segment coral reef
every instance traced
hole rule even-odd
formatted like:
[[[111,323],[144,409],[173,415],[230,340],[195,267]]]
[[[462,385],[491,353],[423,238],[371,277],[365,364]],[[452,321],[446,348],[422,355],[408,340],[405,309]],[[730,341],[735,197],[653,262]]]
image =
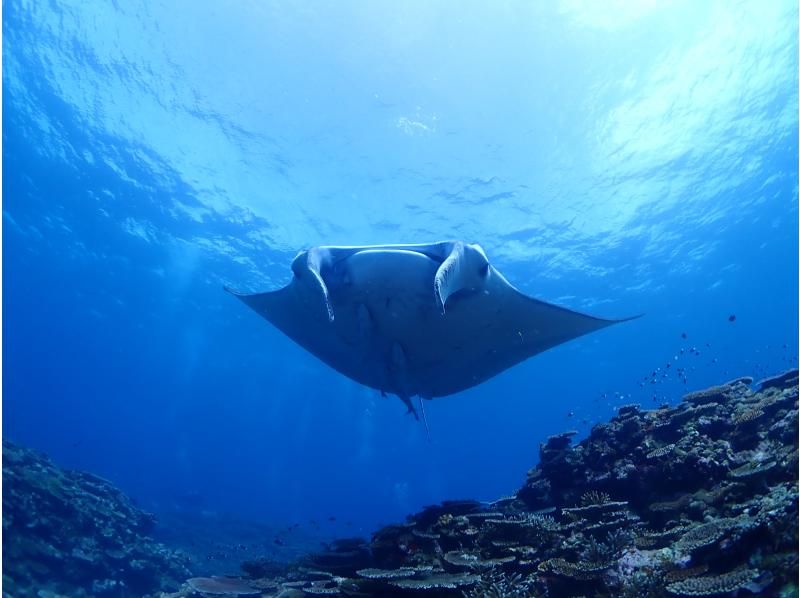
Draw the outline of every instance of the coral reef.
[[[551,436],[540,447],[540,461],[516,494],[485,503],[469,500],[449,501],[423,509],[402,523],[378,529],[370,539],[342,538],[288,565],[263,558],[242,563],[244,577],[190,577],[185,560],[147,537],[154,522],[107,482],[88,474],[61,471],[40,454],[4,442],[3,465],[4,586],[14,589],[13,596],[161,596],[165,598],[240,596],[295,598],[312,595],[349,596],[559,597],[602,596],[657,598],[737,595],[797,596],[798,567],[798,404],[797,369],[752,386],[752,378],[743,378],[686,395],[678,406],[644,410],[637,405],[622,406],[611,421],[595,426],[587,438],[573,445],[574,431]]]
[[[131,597],[154,596],[163,590],[178,587],[189,573],[182,557],[147,537],[154,523],[153,517],[134,506],[128,498],[107,481],[87,473],[61,470],[40,453],[3,441],[3,595],[16,598],[35,597]]]
[[[594,596],[649,597],[747,595],[797,595],[798,551],[798,402],[797,369],[761,382],[754,391],[749,377],[686,395],[679,405],[649,411],[632,404],[621,408],[610,422],[595,426],[588,437],[574,446],[571,431],[551,437],[540,446],[540,461],[517,494],[489,503],[454,501],[428,507],[402,523],[377,530],[370,541],[345,540],[290,566],[282,575],[247,580],[262,589],[262,596],[299,597],[311,594],[347,596],[476,596],[561,597]],[[179,596],[195,596],[185,585]]]

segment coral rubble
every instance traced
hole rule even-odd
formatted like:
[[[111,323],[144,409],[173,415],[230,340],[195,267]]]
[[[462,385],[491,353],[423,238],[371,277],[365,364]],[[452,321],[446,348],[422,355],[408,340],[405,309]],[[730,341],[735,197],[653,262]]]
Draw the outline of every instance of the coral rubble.
[[[370,543],[348,540],[289,568],[283,575],[248,581],[264,588],[262,595],[288,598],[320,593],[343,596],[495,596],[538,597],[609,596],[667,598],[675,596],[770,595],[797,595],[798,552],[798,405],[797,369],[761,382],[754,391],[750,377],[686,395],[679,405],[648,411],[631,404],[620,409],[610,422],[595,426],[588,437],[574,446],[571,432],[553,436],[540,446],[540,461],[517,494],[488,504],[471,501],[453,501],[426,508],[401,524],[378,529]],[[180,596],[193,595],[186,585]]]
[[[134,506],[128,498],[107,481],[87,473],[62,470],[40,453],[3,441],[3,596],[16,598],[35,597],[130,597],[155,596],[162,590],[177,587],[189,574],[182,557],[147,537],[154,523],[153,517]]]

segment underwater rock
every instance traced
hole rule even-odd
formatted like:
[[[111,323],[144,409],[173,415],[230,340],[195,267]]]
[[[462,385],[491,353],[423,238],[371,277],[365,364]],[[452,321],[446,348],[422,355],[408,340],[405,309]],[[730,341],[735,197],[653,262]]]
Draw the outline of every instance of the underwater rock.
[[[376,530],[370,542],[350,544],[309,557],[294,570],[268,580],[278,589],[264,596],[300,596],[317,593],[302,565],[311,563],[333,575],[320,590],[329,595],[352,596],[556,597],[597,596],[649,597],[775,594],[794,591],[798,569],[798,393],[796,370],[771,379],[754,392],[747,377],[687,395],[681,404],[649,411],[635,405],[624,406],[609,422],[595,426],[587,438],[573,445],[571,432],[552,436],[540,445],[541,459],[517,494],[489,503],[454,501],[427,507],[403,523]]]
[[[131,597],[156,596],[160,591],[177,588],[189,574],[185,558],[148,538],[155,521],[153,516],[139,509],[121,492],[107,481],[85,472],[62,470],[41,454],[4,440],[3,445],[3,569],[4,595],[17,598],[46,596],[95,597]]]

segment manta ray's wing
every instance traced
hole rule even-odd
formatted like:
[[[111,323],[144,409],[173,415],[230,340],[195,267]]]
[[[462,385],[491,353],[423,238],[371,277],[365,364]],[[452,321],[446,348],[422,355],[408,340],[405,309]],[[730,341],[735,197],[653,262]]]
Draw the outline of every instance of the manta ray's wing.
[[[373,349],[376,334],[365,334],[372,324],[363,306],[359,309],[337,301],[334,292],[330,303],[323,301],[316,284],[312,281],[295,277],[286,287],[276,291],[252,294],[241,293],[226,286],[227,290],[303,348],[333,368],[360,383],[376,389],[394,392],[388,380],[383,353]],[[331,306],[335,306],[336,319],[332,320],[329,316]]]
[[[492,329],[499,331],[512,331],[516,328],[516,332],[525,347],[526,357],[530,357],[555,346],[614,324],[636,319],[640,315],[619,319],[608,319],[589,315],[527,296],[512,285],[496,270],[492,268],[492,282],[489,286],[490,294],[494,294],[494,300],[496,315]],[[474,300],[478,302],[482,299],[477,295]]]
[[[267,320],[282,332],[302,345],[319,337],[318,330],[324,325],[328,323],[328,314],[326,305],[309,287],[299,284],[294,278],[291,283],[282,289],[270,292],[250,294],[240,292],[225,286],[225,290],[234,295],[256,312]]]
[[[373,310],[378,325],[384,334],[398,339],[407,354],[411,383],[421,395],[433,397],[448,395],[476,385],[533,356],[557,345],[625,320],[597,318],[529,297],[516,289],[495,269],[491,267],[491,275],[483,289],[458,293],[449,299],[446,313],[437,318],[427,318],[421,326],[409,326],[407,322],[383,316],[377,306]]]
[[[242,293],[226,287],[226,289],[283,333],[301,346],[337,369],[350,356],[351,348],[342,338],[334,333],[334,325],[329,318],[328,305],[322,301],[314,286],[302,283],[299,279],[294,278],[287,286],[279,290],[270,292],[251,294]]]

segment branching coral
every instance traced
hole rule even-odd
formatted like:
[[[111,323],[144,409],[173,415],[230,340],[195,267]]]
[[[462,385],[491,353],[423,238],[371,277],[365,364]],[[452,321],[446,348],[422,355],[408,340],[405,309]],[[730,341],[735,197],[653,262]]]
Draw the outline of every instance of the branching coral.
[[[611,501],[611,497],[608,493],[595,490],[585,492],[581,497],[581,506],[586,506],[603,504]]]
[[[518,573],[508,575],[500,571],[495,571],[482,578],[478,584],[469,592],[463,592],[463,598],[534,598],[538,595],[535,591],[534,586],[535,582],[533,577],[524,577]]]

